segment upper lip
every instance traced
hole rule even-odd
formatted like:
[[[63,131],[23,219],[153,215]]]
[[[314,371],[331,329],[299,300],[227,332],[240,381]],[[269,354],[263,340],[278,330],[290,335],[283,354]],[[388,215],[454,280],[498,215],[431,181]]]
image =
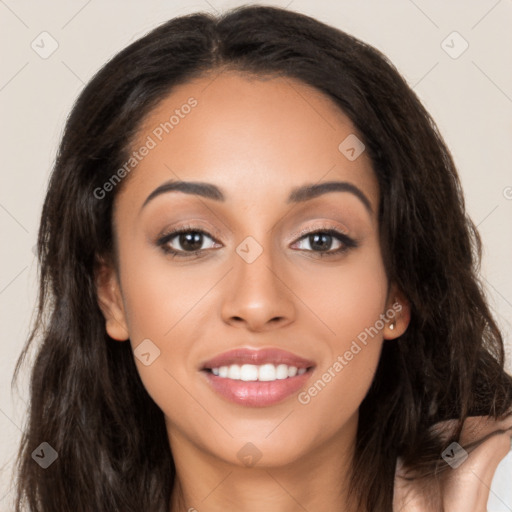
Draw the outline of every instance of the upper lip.
[[[285,350],[274,348],[257,349],[243,348],[238,348],[223,353],[208,360],[201,365],[201,370],[216,368],[223,366],[229,366],[233,364],[241,365],[246,364],[260,365],[268,363],[275,364],[285,364],[289,366],[294,366],[298,368],[308,368],[314,366],[314,362],[310,360],[305,359]]]

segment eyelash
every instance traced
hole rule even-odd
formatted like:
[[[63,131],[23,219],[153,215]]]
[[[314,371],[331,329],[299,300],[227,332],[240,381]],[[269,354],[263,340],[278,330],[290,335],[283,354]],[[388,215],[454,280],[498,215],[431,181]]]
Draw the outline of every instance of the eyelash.
[[[184,226],[164,234],[156,241],[157,245],[162,249],[165,254],[178,258],[197,257],[202,253],[211,249],[201,249],[194,251],[180,251],[170,248],[168,243],[179,235],[184,234],[192,233],[205,235],[215,242],[220,243],[207,232],[201,229],[190,226]],[[325,234],[334,237],[342,244],[340,248],[333,251],[324,251],[304,250],[307,252],[312,252],[320,256],[321,258],[330,257],[342,254],[359,245],[357,241],[351,238],[344,233],[332,228],[321,228],[310,231],[306,230],[299,233],[300,237],[294,243],[298,242],[309,236],[317,234]]]

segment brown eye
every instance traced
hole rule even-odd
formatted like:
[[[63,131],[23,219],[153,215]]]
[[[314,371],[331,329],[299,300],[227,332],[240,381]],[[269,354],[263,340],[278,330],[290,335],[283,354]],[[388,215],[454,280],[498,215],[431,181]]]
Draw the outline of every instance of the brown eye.
[[[212,247],[203,247],[207,238],[214,243],[216,242],[209,234],[202,230],[188,227],[184,227],[175,230],[160,237],[157,243],[165,253],[171,254],[179,257],[193,255]]]
[[[200,250],[203,244],[203,234],[198,232],[190,232],[188,233],[184,233],[177,235],[177,239],[180,246],[186,251],[195,251]]]
[[[301,243],[306,242],[306,247],[301,249],[307,251],[316,253],[321,256],[330,256],[340,254],[358,245],[356,241],[344,234],[334,229],[325,229],[308,233],[301,237],[297,243]],[[338,246],[330,250],[334,242]]]

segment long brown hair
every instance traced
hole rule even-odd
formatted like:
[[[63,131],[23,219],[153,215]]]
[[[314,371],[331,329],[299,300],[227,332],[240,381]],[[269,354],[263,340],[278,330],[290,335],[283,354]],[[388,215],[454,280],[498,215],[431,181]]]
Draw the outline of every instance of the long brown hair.
[[[162,412],[148,395],[137,373],[130,344],[113,342],[105,331],[104,318],[98,306],[94,278],[97,257],[113,257],[112,203],[120,187],[100,198],[95,193],[127,159],[131,143],[145,115],[176,86],[207,72],[228,68],[256,75],[292,77],[316,88],[334,101],[349,117],[361,135],[380,186],[381,198],[379,216],[381,244],[388,278],[400,288],[411,303],[411,322],[403,337],[386,343],[370,390],[361,405],[351,489],[363,511],[392,511],[393,479],[398,455],[411,468],[425,475],[439,469],[441,453],[447,443],[429,427],[445,418],[461,420],[450,438],[456,439],[467,415],[505,416],[512,409],[512,379],[504,370],[504,349],[501,335],[488,307],[477,275],[481,249],[480,237],[466,212],[455,164],[432,118],[392,64],[380,52],[356,38],[302,14],[274,7],[244,6],[218,17],[200,12],[170,20],[121,51],[98,72],[80,94],[68,119],[43,207],[37,246],[40,269],[40,288],[37,317],[16,368],[15,378],[33,341],[38,343],[31,379],[29,414],[19,453],[17,512],[25,503],[30,511],[168,511],[175,472]],[[31,453],[42,442],[50,443],[59,458],[45,470],[32,460]]]

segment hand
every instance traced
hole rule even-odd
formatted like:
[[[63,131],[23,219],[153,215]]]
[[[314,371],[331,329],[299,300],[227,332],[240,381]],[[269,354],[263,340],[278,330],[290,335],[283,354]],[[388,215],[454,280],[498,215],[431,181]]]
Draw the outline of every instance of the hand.
[[[459,443],[468,453],[468,458],[459,466],[454,469],[450,468],[440,474],[436,479],[407,481],[403,479],[403,466],[399,457],[395,477],[395,491],[393,503],[393,512],[487,512],[487,505],[492,480],[497,467],[501,461],[511,449],[512,433],[512,414],[503,420],[497,421],[485,416],[469,417],[464,424]],[[469,444],[479,440],[494,432],[502,430],[506,432],[491,435],[476,447],[468,447]],[[457,423],[454,419],[435,424],[435,430]]]

